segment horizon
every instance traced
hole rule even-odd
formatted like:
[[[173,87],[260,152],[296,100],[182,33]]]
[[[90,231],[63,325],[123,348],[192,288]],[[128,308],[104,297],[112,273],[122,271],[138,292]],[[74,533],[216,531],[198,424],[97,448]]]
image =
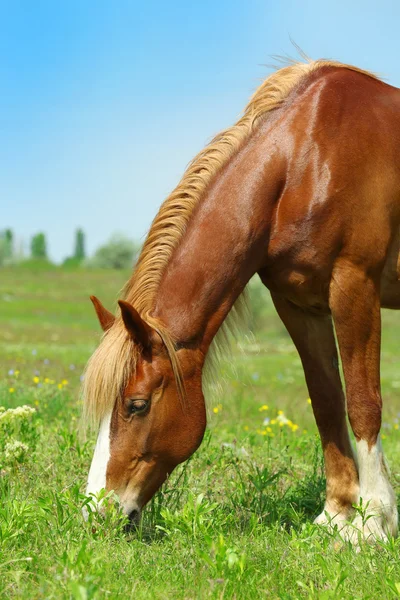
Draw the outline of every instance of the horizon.
[[[49,257],[57,264],[72,253],[75,229],[85,230],[88,256],[118,231],[141,244],[161,203],[178,182],[188,162],[218,132],[236,121],[252,92],[271,71],[264,64],[271,62],[271,55],[296,55],[291,38],[312,58],[334,58],[384,75],[389,84],[400,86],[400,69],[397,59],[400,6],[388,0],[382,1],[378,14],[374,3],[357,1],[350,6],[342,0],[327,8],[312,0],[299,5],[291,0],[278,4],[253,0],[245,5],[223,1],[216,6],[208,0],[196,6],[177,1],[171,7],[155,1],[144,5],[121,0],[117,5],[99,4],[90,0],[83,5],[77,0],[55,6],[49,0],[34,6],[26,0],[19,3],[0,6],[2,93],[0,97],[1,114],[0,121],[4,140],[0,170],[0,192],[4,209],[0,229],[12,228],[16,239],[23,239],[27,248],[34,233],[45,232],[48,241]]]

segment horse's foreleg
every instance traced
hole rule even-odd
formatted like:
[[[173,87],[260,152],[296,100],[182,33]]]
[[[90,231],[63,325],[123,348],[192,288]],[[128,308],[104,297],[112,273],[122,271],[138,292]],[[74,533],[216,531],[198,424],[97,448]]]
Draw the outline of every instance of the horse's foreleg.
[[[360,483],[360,501],[363,506],[348,533],[351,541],[357,542],[360,530],[365,538],[386,539],[388,534],[397,535],[398,522],[396,499],[390,483],[380,441],[381,415],[382,404],[380,388],[380,348],[381,334],[379,278],[373,278],[358,267],[344,263],[335,265],[330,288],[330,304],[336,331],[345,375],[348,415],[357,443],[358,460]]]
[[[272,294],[276,309],[294,342],[301,358],[314,413],[321,438],[325,462],[326,480],[326,503],[323,511],[315,521],[320,524],[337,524],[341,528],[350,515],[352,504],[358,500],[358,476],[347,429],[344,398],[338,366],[338,358],[331,317],[326,315],[320,316],[303,311],[283,298]]]

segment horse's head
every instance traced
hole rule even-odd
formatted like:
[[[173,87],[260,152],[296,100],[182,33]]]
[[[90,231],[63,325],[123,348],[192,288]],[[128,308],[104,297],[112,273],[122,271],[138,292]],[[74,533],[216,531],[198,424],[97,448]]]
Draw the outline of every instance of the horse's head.
[[[183,401],[179,379],[171,361],[171,357],[159,334],[146,323],[132,306],[125,302],[120,302],[122,322],[116,324],[114,316],[105,309],[96,298],[92,298],[102,328],[106,331],[118,326],[125,329],[119,335],[127,339],[135,351],[135,367],[123,383],[115,382],[110,389],[119,390],[114,397],[108,399],[108,409],[102,411],[97,442],[88,478],[87,494],[96,494],[103,488],[116,491],[124,513],[134,520],[138,517],[143,506],[148,502],[175,467],[190,457],[200,444],[205,430],[206,416],[201,384],[202,358],[192,350],[179,349],[179,363],[187,401]],[[96,399],[97,390],[89,389],[91,385],[101,386],[106,379],[92,375],[85,384],[87,393]],[[107,357],[102,362],[102,369],[110,368],[107,378],[119,376],[120,369],[116,368],[114,357],[108,366]],[[95,363],[89,368],[93,371],[97,367]],[[99,396],[104,393],[104,389],[98,389]]]

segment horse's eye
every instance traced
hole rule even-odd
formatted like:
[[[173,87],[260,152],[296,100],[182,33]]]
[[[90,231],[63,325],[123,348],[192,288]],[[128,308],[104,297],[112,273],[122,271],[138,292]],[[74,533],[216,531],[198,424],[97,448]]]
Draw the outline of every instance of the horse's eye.
[[[129,404],[129,410],[131,414],[140,414],[144,413],[147,409],[149,404],[148,400],[142,399],[130,399]]]

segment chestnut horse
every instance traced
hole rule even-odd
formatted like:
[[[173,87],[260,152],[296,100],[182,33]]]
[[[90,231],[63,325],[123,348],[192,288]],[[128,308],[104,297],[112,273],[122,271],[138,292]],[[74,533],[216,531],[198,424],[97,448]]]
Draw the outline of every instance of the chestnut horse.
[[[397,533],[397,506],[380,443],[381,413],[380,371],[381,307],[400,308],[400,92],[369,73],[341,63],[320,60],[306,63],[291,63],[268,77],[252,97],[241,119],[232,127],[220,133],[190,164],[179,184],[162,205],[152,225],[132,277],[126,285],[117,317],[107,311],[95,297],[91,297],[105,336],[88,363],[84,385],[86,417],[99,426],[98,439],[88,479],[87,493],[95,495],[102,488],[116,491],[124,512],[133,520],[176,466],[187,459],[200,445],[207,422],[201,375],[212,341],[252,276],[257,273],[270,291],[277,311],[300,354],[324,453],[326,476],[326,504],[316,523],[336,526],[354,543],[360,537],[384,540]],[[346,403],[342,389],[333,324],[336,332],[345,377],[348,417],[356,439],[358,461],[354,458],[346,423]],[[367,514],[356,514],[350,526],[353,505],[361,500]]]

